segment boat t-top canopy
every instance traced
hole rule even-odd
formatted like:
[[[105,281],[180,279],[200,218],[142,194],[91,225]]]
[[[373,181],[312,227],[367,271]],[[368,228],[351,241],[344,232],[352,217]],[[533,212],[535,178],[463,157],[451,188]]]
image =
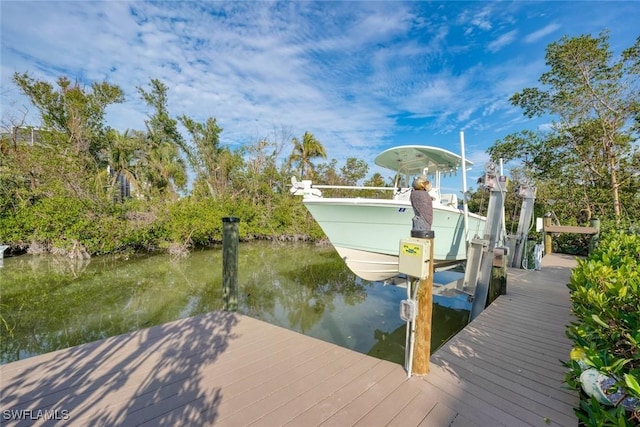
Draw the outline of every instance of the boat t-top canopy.
[[[386,150],[377,156],[375,160],[376,165],[398,172],[404,173],[408,175],[421,175],[426,167],[430,175],[437,172],[442,174],[455,173],[461,164],[461,156],[444,149],[432,146],[416,145],[407,145],[390,148]],[[474,164],[466,159],[465,162],[468,168]]]

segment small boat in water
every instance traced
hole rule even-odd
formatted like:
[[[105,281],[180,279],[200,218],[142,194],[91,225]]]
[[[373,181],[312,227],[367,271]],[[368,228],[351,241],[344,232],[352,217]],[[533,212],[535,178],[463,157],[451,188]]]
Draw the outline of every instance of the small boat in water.
[[[292,194],[304,196],[302,202],[320,226],[336,250],[353,273],[365,280],[374,281],[386,280],[398,275],[399,240],[410,236],[414,214],[410,201],[411,183],[416,176],[427,175],[433,187],[429,192],[433,201],[433,222],[431,228],[435,232],[434,245],[434,269],[443,269],[459,264],[466,259],[467,240],[476,234],[483,233],[486,217],[469,213],[465,222],[465,211],[458,206],[457,194],[442,194],[440,190],[441,177],[455,173],[462,165],[462,159],[459,155],[437,147],[417,145],[408,145],[387,149],[375,158],[375,164],[396,173],[395,187],[354,187],[317,185],[308,180],[298,181],[292,177]],[[330,188],[393,191],[392,199],[352,197],[338,198],[322,197],[322,190]],[[473,164],[465,161],[467,168]]]

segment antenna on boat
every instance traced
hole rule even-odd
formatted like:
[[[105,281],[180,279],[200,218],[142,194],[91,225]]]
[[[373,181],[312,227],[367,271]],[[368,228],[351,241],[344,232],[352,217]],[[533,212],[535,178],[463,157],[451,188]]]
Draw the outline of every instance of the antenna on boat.
[[[469,238],[468,233],[468,218],[469,214],[468,209],[467,190],[466,167],[465,149],[464,138],[464,132],[460,130],[461,159],[462,167],[462,175],[463,197],[463,210],[465,241],[468,241]]]

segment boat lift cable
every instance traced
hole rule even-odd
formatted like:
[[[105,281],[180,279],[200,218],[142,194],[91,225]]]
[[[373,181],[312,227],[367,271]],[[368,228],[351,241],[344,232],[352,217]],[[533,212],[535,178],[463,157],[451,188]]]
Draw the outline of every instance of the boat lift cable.
[[[518,208],[518,204],[516,203],[514,206],[514,210],[511,221],[511,225],[510,234],[515,234],[514,230],[514,226],[516,225],[515,219],[518,215],[519,216]],[[520,204],[520,206],[520,211],[522,208]]]

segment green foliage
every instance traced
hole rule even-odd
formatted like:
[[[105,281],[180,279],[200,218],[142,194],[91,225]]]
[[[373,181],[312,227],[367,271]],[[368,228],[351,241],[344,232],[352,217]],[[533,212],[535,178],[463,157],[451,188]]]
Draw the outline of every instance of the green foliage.
[[[325,185],[348,186],[357,186],[360,181],[365,178],[368,170],[368,165],[362,160],[352,157],[346,159],[345,164],[338,169],[338,163],[336,159],[332,159],[328,162],[319,164],[315,169],[314,179],[317,183]],[[376,191],[345,189],[334,188],[332,189],[323,189],[323,195],[326,197],[364,197],[371,193],[378,193]],[[388,191],[385,195],[388,198],[390,194]]]
[[[215,118],[210,118],[204,123],[195,122],[194,120],[186,116],[180,116],[179,120],[187,130],[192,140],[192,145],[186,144],[181,138],[178,142],[190,165],[196,173],[196,179],[206,185],[210,197],[218,197],[224,189],[225,175],[218,172],[221,170],[221,161],[224,157],[220,155],[226,150],[220,147],[219,136],[223,129],[218,126]]]
[[[573,272],[569,286],[571,293],[572,311],[577,319],[567,328],[567,334],[574,342],[577,349],[581,350],[584,363],[617,380],[616,385],[623,390],[626,395],[640,399],[640,388],[637,383],[640,378],[640,234],[616,232],[611,232],[603,237],[588,259],[579,262],[578,266]],[[580,410],[576,412],[583,423],[590,426],[617,425],[633,425],[640,421],[638,413],[625,412],[621,407],[613,408],[600,405],[594,400],[582,399]],[[578,363],[568,363],[570,370],[567,376],[567,383],[576,389],[580,388],[579,376],[582,370]]]
[[[180,156],[180,146],[185,143],[177,128],[177,120],[170,117],[167,106],[167,85],[156,79],[152,79],[148,90],[138,86],[139,93],[147,105],[153,109],[153,113],[146,122],[147,130],[146,142],[139,160],[143,167],[145,181],[152,190],[151,194],[156,193],[161,196],[168,195],[176,197],[179,190],[184,190],[187,182],[187,174],[185,162]]]
[[[340,169],[343,180],[345,185],[349,185],[353,186],[357,185],[359,181],[365,177],[367,173],[369,168],[367,163],[363,160],[351,157],[347,159],[345,165]]]
[[[48,130],[65,134],[68,141],[78,153],[87,154],[94,156],[102,146],[108,128],[104,124],[105,109],[108,105],[124,102],[124,94],[119,87],[105,82],[93,83],[90,90],[84,88],[77,82],[73,83],[66,77],[60,77],[57,81],[57,90],[49,82],[37,81],[26,73],[14,73],[13,81],[40,111],[44,126]]]
[[[322,238],[322,233],[298,199],[290,195],[286,184],[289,178],[287,168],[278,164],[281,147],[265,139],[234,152],[220,143],[221,130],[214,117],[199,123],[186,116],[172,118],[168,110],[168,87],[153,78],[147,88],[138,88],[139,94],[152,111],[145,123],[146,130],[127,130],[121,133],[104,125],[104,108],[111,103],[123,101],[121,89],[105,83],[96,83],[88,90],[61,77],[57,87],[47,82],[36,80],[26,74],[15,74],[14,82],[40,111],[45,129],[37,129],[35,141],[29,128],[13,128],[2,134],[0,165],[0,240],[11,245],[13,250],[51,251],[76,256],[135,250],[169,250],[184,254],[189,248],[211,245],[221,241],[221,221],[223,216],[237,216],[241,219],[240,232],[242,239],[286,237],[296,239]],[[307,131],[299,148],[303,150],[302,164],[309,168],[310,158],[327,156],[320,143]],[[186,195],[186,165],[182,153],[195,174],[191,196]],[[185,140],[178,130],[178,121],[186,128],[191,141]]]
[[[589,235],[566,233],[561,233],[553,238],[553,251],[555,252],[574,255],[584,256],[588,255],[591,236]],[[565,225],[572,225],[570,224],[562,224]]]
[[[191,246],[210,246],[215,243],[222,241],[222,218],[226,216],[235,216],[233,212],[229,212],[229,204],[224,202],[218,202],[214,203],[211,199],[195,200],[190,198],[184,198],[170,204],[167,209],[167,216],[163,226],[164,231],[163,235],[167,238],[169,242],[186,242]],[[240,227],[240,236],[242,237],[244,227]]]
[[[578,217],[615,217],[618,222],[629,212],[637,212],[640,207],[638,188],[639,163],[633,147],[638,135],[632,124],[637,119],[640,102],[640,74],[637,67],[640,62],[640,38],[615,61],[610,49],[607,32],[603,32],[597,37],[586,35],[571,38],[566,36],[548,46],[545,57],[549,70],[540,76],[541,87],[524,89],[511,97],[512,104],[521,107],[527,117],[549,117],[553,120],[551,128],[544,132],[524,131],[507,136],[488,150],[493,159],[520,160],[534,179],[547,182],[555,188],[555,200],[573,209],[565,218]]]
[[[594,398],[580,400],[580,408],[575,410],[576,414],[582,425],[597,427],[611,426],[622,427],[631,427],[636,426],[635,422],[629,420],[623,407],[611,407],[605,408]]]

